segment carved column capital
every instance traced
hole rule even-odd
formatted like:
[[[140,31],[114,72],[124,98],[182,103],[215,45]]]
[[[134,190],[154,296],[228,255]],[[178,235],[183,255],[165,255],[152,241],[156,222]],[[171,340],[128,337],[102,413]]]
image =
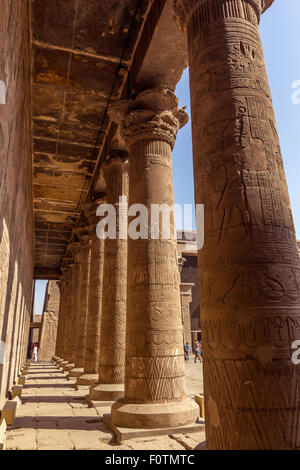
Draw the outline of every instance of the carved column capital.
[[[135,99],[128,100],[124,100],[114,103],[114,112],[118,119],[123,115],[123,120],[121,120],[122,132],[125,142],[128,148],[138,140],[150,138],[151,139],[156,138],[168,142],[173,149],[178,130],[188,122],[188,116],[183,108],[178,108],[178,100],[175,94],[170,90],[165,87],[143,90]]]
[[[258,22],[260,21],[260,16],[266,9],[270,7],[274,0],[223,0],[222,2],[219,0],[174,0],[174,12],[181,27],[184,31],[194,13],[200,9],[201,11],[200,20],[207,23],[212,19],[217,21],[219,14],[223,13],[227,16],[234,15],[232,16],[240,15],[244,16],[245,13],[243,8],[243,4],[249,3],[253,8],[256,14]]]

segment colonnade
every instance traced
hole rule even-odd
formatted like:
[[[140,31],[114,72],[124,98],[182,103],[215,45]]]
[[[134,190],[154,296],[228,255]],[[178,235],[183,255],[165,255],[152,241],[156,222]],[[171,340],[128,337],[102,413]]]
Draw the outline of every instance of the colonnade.
[[[291,345],[300,328],[300,288],[299,259],[292,216],[258,26],[261,14],[269,2],[261,0],[174,0],[174,10],[187,36],[189,51],[195,186],[196,203],[205,205],[205,244],[198,254],[204,365],[204,383],[207,449],[273,449],[296,448],[300,446],[298,393],[300,372],[292,361]],[[95,235],[94,205],[89,228],[70,248],[71,256],[66,261],[60,283],[61,303],[56,356],[65,369],[78,376],[77,383],[89,383],[91,399],[116,400],[111,409],[111,420],[115,426],[142,428],[180,426],[197,422],[198,409],[194,401],[185,396],[180,285],[174,219],[171,223],[171,237],[166,240],[161,238],[131,239],[98,240]],[[138,203],[150,208],[152,204],[174,204],[171,154],[178,130],[188,121],[185,111],[179,108],[173,91],[163,87],[144,90],[129,100],[117,102],[113,106],[118,118],[127,153],[112,151],[104,168],[107,185],[107,201],[116,206],[119,196],[129,194],[129,207]]]

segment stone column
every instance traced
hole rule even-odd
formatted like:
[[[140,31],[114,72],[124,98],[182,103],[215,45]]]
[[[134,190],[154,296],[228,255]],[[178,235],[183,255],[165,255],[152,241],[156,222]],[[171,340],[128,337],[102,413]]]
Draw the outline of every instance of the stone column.
[[[119,197],[128,197],[128,166],[127,153],[122,151],[113,151],[104,166],[104,175],[107,187],[107,203],[116,208],[116,240],[109,237],[105,240],[103,285],[100,342],[99,367],[99,379],[97,384],[91,387],[89,396],[90,400],[115,400],[124,395],[125,357],[126,308],[127,284],[127,238],[121,239],[119,230],[120,212],[123,206],[119,204]]]
[[[79,314],[79,302],[80,282],[81,258],[80,260],[81,242],[74,242],[68,245],[68,250],[71,250],[72,256],[74,262],[72,268],[72,279],[70,295],[70,309],[68,326],[67,335],[68,338],[67,343],[69,346],[69,355],[68,364],[63,367],[63,371],[69,371],[75,367],[76,356],[77,352],[77,322]]]
[[[148,215],[150,220],[151,204],[163,204],[171,208],[171,218],[169,213],[171,233],[162,240],[162,225],[153,223],[153,228],[158,229],[157,238],[151,237],[151,225],[148,220],[141,222],[141,229],[146,231],[144,238],[132,239],[130,234],[132,220],[129,225],[128,248],[128,270],[125,393],[124,398],[119,399],[111,408],[111,422],[117,426],[135,428],[154,428],[176,426],[195,423],[199,413],[197,406],[193,400],[186,397],[184,389],[184,366],[182,325],[180,304],[179,277],[177,262],[177,246],[173,207],[174,202],[171,151],[173,147],[178,129],[187,122],[187,114],[177,107],[177,99],[171,91],[162,88],[141,92],[134,101],[129,102],[126,119],[123,123],[123,131],[129,151],[129,183],[130,187],[129,208],[134,204],[143,204],[148,210]]]
[[[190,304],[192,301],[192,288],[194,285],[194,283],[181,283],[180,286],[181,308],[183,325],[183,332],[184,344],[189,343],[190,347],[192,348],[191,324]]]
[[[62,343],[61,356],[62,358],[57,361],[60,366],[64,367],[68,364],[71,359],[70,350],[70,343],[69,332],[71,328],[71,312],[73,295],[72,290],[73,285],[74,265],[72,262],[68,262],[62,269],[63,274],[65,281],[65,289],[64,312],[62,330]]]
[[[80,228],[77,233],[80,240],[79,258],[80,266],[80,279],[79,286],[78,307],[78,311],[76,325],[76,343],[75,366],[69,373],[69,377],[78,377],[84,373],[84,359],[86,336],[86,330],[88,310],[89,284],[90,267],[91,245],[91,240],[87,228]]]
[[[99,373],[100,330],[102,303],[103,277],[104,255],[104,246],[105,242],[103,239],[99,239],[96,233],[97,218],[96,213],[97,207],[102,204],[107,200],[103,197],[90,204],[86,208],[86,214],[90,223],[91,245],[91,254],[89,284],[88,315],[87,319],[84,364],[84,373],[77,378],[77,385],[91,385],[97,382]]]
[[[71,358],[70,360],[71,364],[69,366],[68,371],[75,367],[76,356],[77,352],[77,330],[78,324],[77,322],[79,314],[79,296],[80,292],[81,270],[81,259],[80,254],[81,250],[81,246],[80,242],[74,242],[68,246],[71,251],[74,262],[73,272],[72,293],[71,291],[72,299],[70,317],[70,322],[71,324],[68,333],[70,341],[70,354]]]
[[[298,390],[300,386],[300,367],[293,364],[291,344],[300,335],[300,287],[299,264],[293,221],[258,25],[261,13],[273,1],[253,0],[174,0],[176,13],[187,33],[189,53],[193,140],[195,193],[196,203],[205,205],[205,244],[198,254],[203,342],[206,436],[208,449],[295,449],[300,447]]]
[[[58,323],[58,327],[57,331],[56,344],[55,355],[52,359],[56,361],[64,356],[62,356],[63,340],[63,326],[65,313],[66,297],[66,283],[63,274],[61,278],[57,283],[60,293],[59,314]]]

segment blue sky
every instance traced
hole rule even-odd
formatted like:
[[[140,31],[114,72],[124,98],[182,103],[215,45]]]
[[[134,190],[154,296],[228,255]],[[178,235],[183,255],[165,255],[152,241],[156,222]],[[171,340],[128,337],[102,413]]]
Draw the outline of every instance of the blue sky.
[[[293,90],[292,83],[300,78],[300,43],[299,39],[300,21],[300,0],[276,0],[271,8],[262,16],[260,28],[265,57],[269,78],[278,130],[291,201],[297,235],[300,240],[300,138],[300,105],[293,104],[292,99]],[[175,195],[175,202],[181,204],[194,204],[194,191],[192,157],[191,124],[190,122],[179,132],[173,154],[174,185]],[[177,87],[176,92],[181,106],[187,106],[187,111],[190,115],[190,107],[188,69],[183,75]],[[36,314],[42,313],[46,285],[46,281],[36,281]]]
[[[300,134],[299,122],[300,118],[300,104],[296,105],[292,103],[292,83],[300,78],[300,44],[299,40],[300,20],[300,0],[275,0],[274,4],[262,15],[260,29],[274,107],[286,175],[289,189],[297,236],[300,240],[300,142],[299,138]],[[191,123],[190,122],[179,132],[173,154],[173,162],[175,202],[181,204],[194,204],[193,168],[192,163]],[[179,106],[187,105],[187,111],[190,115],[189,83],[188,70],[186,70],[177,86],[176,93],[179,98]]]

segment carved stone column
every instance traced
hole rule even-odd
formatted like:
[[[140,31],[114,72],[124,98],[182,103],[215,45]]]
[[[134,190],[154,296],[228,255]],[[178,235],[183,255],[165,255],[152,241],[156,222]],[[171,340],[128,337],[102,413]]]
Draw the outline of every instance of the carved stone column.
[[[86,337],[86,332],[88,309],[89,287],[90,266],[91,248],[91,239],[89,234],[87,228],[80,228],[77,232],[80,242],[79,260],[80,262],[80,277],[78,303],[78,313],[76,325],[76,350],[75,367],[69,372],[69,377],[78,377],[84,373],[84,360]]]
[[[181,308],[183,325],[183,332],[184,344],[188,343],[192,349],[191,321],[190,310],[190,304],[192,301],[192,289],[195,283],[181,283],[180,286]]]
[[[55,355],[52,359],[56,361],[62,357],[61,355],[62,351],[62,341],[63,335],[62,337],[63,331],[62,333],[63,325],[63,317],[65,314],[65,292],[66,284],[64,279],[63,278],[63,274],[61,278],[57,283],[59,290],[60,295],[59,304],[59,311],[58,318],[57,333],[56,340]]]
[[[177,107],[177,99],[171,91],[162,88],[142,92],[134,101],[130,102],[126,118],[123,124],[123,131],[129,151],[129,182],[130,186],[129,207],[136,203],[144,205],[148,209],[149,223],[152,204],[165,204],[172,207],[170,221],[171,234],[163,240],[161,222],[155,225],[158,230],[158,239],[151,238],[151,223],[146,226],[146,239],[133,239],[128,236],[128,270],[125,393],[124,397],[116,402],[111,408],[111,421],[116,426],[136,428],[151,428],[175,426],[196,423],[199,412],[194,401],[186,397],[184,390],[184,365],[178,267],[177,262],[177,246],[173,207],[174,202],[171,153],[178,129],[187,121],[187,114]]]
[[[100,342],[99,367],[99,383],[91,387],[89,396],[90,400],[115,400],[124,395],[125,357],[126,306],[127,286],[127,239],[119,238],[119,214],[122,209],[118,198],[128,196],[128,166],[127,153],[115,151],[111,153],[110,157],[104,165],[104,175],[107,187],[107,202],[116,208],[116,240],[109,237],[105,240],[103,285]]]
[[[198,253],[203,343],[205,408],[207,449],[295,449],[300,447],[298,390],[300,386],[300,368],[292,363],[292,342],[300,336],[300,287],[299,264],[293,221],[258,25],[261,12],[273,1],[247,0],[175,0],[175,10],[188,34],[193,140],[195,193],[196,203],[205,204],[205,245]]]
[[[64,307],[65,313],[63,322],[62,335],[62,356],[63,360],[58,360],[58,364],[62,367],[66,366],[70,363],[71,359],[71,353],[70,342],[71,340],[70,335],[70,331],[72,327],[71,321],[71,317],[73,294],[74,272],[75,265],[69,261],[62,269],[65,282],[65,294]]]
[[[59,309],[58,326],[57,331],[56,344],[55,355],[53,359],[58,360],[58,359],[64,357],[62,356],[63,346],[63,326],[65,318],[66,312],[66,281],[63,274],[62,274],[61,278],[57,283],[60,293]]]
[[[105,241],[97,237],[96,230],[97,219],[96,212],[98,206],[106,201],[104,197],[90,204],[86,208],[86,212],[90,225],[91,247],[91,258],[90,267],[89,288],[88,313],[86,331],[86,336],[84,362],[84,373],[77,378],[77,385],[91,385],[97,382],[99,373],[100,328],[101,322],[102,299],[103,281],[104,249]]]
[[[70,352],[69,351],[70,356],[69,363],[63,367],[63,371],[69,371],[75,367],[76,356],[77,352],[77,328],[78,326],[77,321],[79,314],[79,301],[80,283],[81,277],[80,273],[81,267],[81,261],[80,257],[81,245],[79,242],[74,242],[68,245],[68,249],[71,251],[74,262],[74,266],[72,267],[72,271],[71,298],[71,307],[69,317],[69,327],[67,333]]]

